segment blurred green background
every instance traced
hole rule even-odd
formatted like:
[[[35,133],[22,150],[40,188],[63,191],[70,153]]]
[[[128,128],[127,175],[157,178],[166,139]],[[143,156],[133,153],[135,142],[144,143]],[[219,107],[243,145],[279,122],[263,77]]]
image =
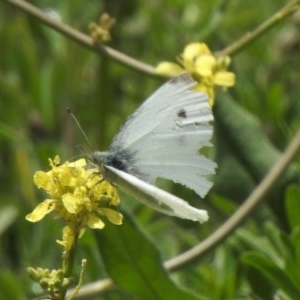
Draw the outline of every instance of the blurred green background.
[[[81,258],[89,259],[85,283],[111,276],[118,286],[101,296],[106,299],[271,299],[276,295],[284,299],[300,299],[300,248],[299,159],[272,189],[266,202],[234,233],[222,244],[196,262],[172,274],[163,271],[160,258],[170,258],[192,247],[208,236],[227,219],[261,180],[285,148],[300,125],[300,57],[300,12],[283,21],[235,56],[231,68],[236,74],[236,85],[225,93],[218,93],[214,109],[215,119],[214,149],[211,154],[219,165],[213,190],[205,200],[199,200],[193,192],[163,182],[165,188],[190,201],[192,205],[207,208],[211,217],[207,224],[201,225],[161,215],[122,194],[122,207],[130,212],[122,227],[107,226],[102,232],[87,233],[81,241],[78,256],[78,270]],[[156,79],[93,52],[70,40],[17,9],[2,1],[0,5],[0,293],[0,299],[31,299],[38,296],[42,290],[26,276],[26,266],[59,268],[61,249],[55,242],[61,235],[62,224],[50,216],[38,224],[31,224],[23,218],[46,196],[33,187],[32,178],[35,170],[48,170],[48,158],[59,154],[63,160],[69,160],[96,149],[106,150],[113,136],[129,114],[162,83],[162,79]],[[49,15],[88,34],[88,24],[97,20],[101,13],[107,12],[118,21],[113,31],[110,46],[139,60],[154,65],[165,60],[174,61],[188,42],[205,41],[213,51],[220,50],[255,28],[283,6],[287,1],[252,1],[221,0],[117,1],[58,1],[42,0],[32,2]],[[66,111],[70,106],[95,148],[91,150]],[[87,299],[100,299],[100,295],[95,295]],[[139,265],[139,257],[146,259]]]

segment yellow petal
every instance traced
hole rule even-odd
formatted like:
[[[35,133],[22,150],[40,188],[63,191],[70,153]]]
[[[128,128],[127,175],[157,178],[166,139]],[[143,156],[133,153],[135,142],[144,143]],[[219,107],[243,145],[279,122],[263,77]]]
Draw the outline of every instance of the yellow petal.
[[[116,188],[113,187],[113,189],[109,195],[111,199],[110,204],[111,205],[116,206],[120,204],[120,200],[119,195]]]
[[[36,171],[34,175],[33,180],[35,184],[38,188],[42,188],[48,191],[51,184],[51,176],[49,172],[47,173],[46,173],[42,171]]]
[[[70,250],[74,243],[74,233],[71,227],[67,225],[63,229],[62,236],[62,240],[56,240],[57,243],[63,246],[65,251],[66,251]]]
[[[58,177],[59,184],[62,188],[63,191],[67,186],[74,186],[74,179],[71,172],[69,168],[60,168],[55,175],[57,179]]]
[[[78,202],[79,202],[77,197],[70,193],[68,193],[63,195],[62,200],[64,206],[67,211],[72,214],[78,213]]]
[[[59,156],[57,155],[56,155],[53,160],[54,165],[57,166],[61,164],[61,160]]]
[[[109,194],[108,193],[108,189],[109,187],[106,181],[102,181],[97,184],[95,185],[96,184],[90,186],[89,184],[86,186],[90,187],[93,193],[93,197],[100,200],[101,196]]]
[[[193,62],[198,56],[211,53],[209,49],[205,43],[190,43],[185,47],[183,52],[182,55],[182,59],[185,61],[189,62]]]
[[[108,208],[101,208],[100,211],[108,218],[110,222],[116,225],[121,225],[123,220],[123,215],[120,213],[112,209]]]
[[[31,222],[37,222],[41,220],[46,215],[55,209],[55,200],[51,199],[47,199],[38,205],[31,213],[26,215],[25,219]]]
[[[87,175],[85,182],[85,186],[89,189],[95,190],[93,189],[101,190],[101,187],[103,183],[104,182],[103,177],[98,174],[92,173],[88,170],[86,175]]]
[[[178,64],[170,62],[160,62],[156,67],[156,73],[161,74],[159,75],[169,76],[173,76],[181,73],[185,71],[178,65]]]
[[[95,229],[103,229],[105,225],[103,221],[99,218],[93,215],[89,215],[89,216],[87,224],[90,228]]]
[[[217,67],[220,69],[225,69],[230,65],[231,61],[230,57],[228,56],[220,56],[222,57],[218,57],[217,60]]]
[[[52,168],[56,168],[55,167],[60,165],[61,161],[59,156],[57,155],[56,155],[53,160],[51,158],[47,159],[49,160],[49,164]]]
[[[195,63],[196,68],[196,72],[202,76],[205,77],[211,76],[213,74],[215,65],[216,65],[216,59],[214,56],[210,55],[203,55],[198,57]]]
[[[221,72],[217,72],[214,77],[214,84],[225,87],[230,87],[234,85],[235,83],[235,74],[231,72],[223,71]]]
[[[80,159],[70,163],[69,164],[70,167],[78,168],[81,167],[85,167],[87,163],[85,159],[83,158],[81,159]]]

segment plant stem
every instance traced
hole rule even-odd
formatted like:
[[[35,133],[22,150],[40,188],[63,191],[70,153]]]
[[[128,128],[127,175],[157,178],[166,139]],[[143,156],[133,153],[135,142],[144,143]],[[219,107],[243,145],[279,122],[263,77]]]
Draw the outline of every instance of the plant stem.
[[[92,50],[97,53],[103,54],[113,59],[121,64],[140,72],[153,76],[160,77],[155,71],[154,67],[150,65],[137,60],[125,54],[111,48],[105,45],[101,44],[94,45],[90,36],[80,32],[72,27],[65,24],[52,18],[41,10],[27,2],[22,0],[5,0],[6,2],[23,11],[29,15],[32,16],[48,26],[77,42],[82,45]]]
[[[215,52],[215,56],[231,56],[239,52],[269,30],[289,16],[299,10],[300,6],[300,0],[295,0],[297,1],[292,1],[282,8],[267,20],[264,22],[251,32],[247,33],[238,40],[233,43],[222,50]]]
[[[78,229],[77,226],[73,226],[74,236],[74,241],[72,245],[70,250],[64,253],[63,252],[62,263],[62,269],[64,276],[64,278],[68,278],[71,276],[75,260],[76,253],[79,235]],[[60,292],[60,298],[58,299],[62,300],[65,299],[68,287],[68,286],[64,287],[63,287]]]

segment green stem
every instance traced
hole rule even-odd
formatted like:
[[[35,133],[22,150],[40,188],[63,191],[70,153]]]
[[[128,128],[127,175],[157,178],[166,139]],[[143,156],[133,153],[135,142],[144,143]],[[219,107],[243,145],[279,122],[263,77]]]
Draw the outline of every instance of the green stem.
[[[72,228],[74,231],[74,240],[73,244],[71,248],[68,252],[64,253],[62,259],[62,268],[64,276],[64,278],[69,278],[72,273],[73,268],[75,260],[76,253],[79,234],[77,226],[73,226],[77,228]],[[60,300],[64,300],[65,299],[68,287],[68,286],[64,287],[63,287],[60,292]]]
[[[79,280],[79,281],[76,287],[72,292],[67,299],[69,300],[73,300],[79,292],[80,289],[83,283],[85,273],[86,269],[86,266],[87,262],[85,258],[83,261],[82,259],[81,270]]]
[[[289,16],[297,11],[300,7],[300,0],[293,0],[281,9],[251,32],[247,33],[238,40],[222,50],[215,52],[215,56],[231,56],[237,53],[254,41],[266,32],[282,21]]]

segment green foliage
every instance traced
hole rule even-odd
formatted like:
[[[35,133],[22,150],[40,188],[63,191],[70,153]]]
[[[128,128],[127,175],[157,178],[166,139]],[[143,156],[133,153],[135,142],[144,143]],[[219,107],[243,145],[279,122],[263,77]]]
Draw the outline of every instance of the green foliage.
[[[279,150],[272,144],[262,129],[262,122],[252,114],[246,111],[227,96],[221,97],[215,107],[216,141],[217,147],[216,154],[219,170],[215,183],[214,189],[222,191],[223,195],[235,200],[240,203],[250,192],[264,177],[279,158],[280,154]],[[284,210],[284,203],[282,200],[282,194],[286,187],[294,181],[298,181],[299,175],[299,171],[295,168],[290,167],[281,177],[277,184],[273,188],[268,198],[271,208],[276,215],[283,226],[287,226],[287,222]]]
[[[169,298],[174,299],[197,299],[197,297],[193,296],[180,288],[171,280],[170,276],[163,267],[161,257],[158,249],[154,246],[154,242],[149,239],[146,234],[137,224],[133,222],[129,215],[125,214],[126,220],[123,225],[119,227],[108,225],[105,230],[95,234],[107,271],[113,280],[118,286],[131,294],[136,295],[141,299],[165,299]]]
[[[272,299],[276,293],[284,299],[300,299],[300,218],[299,159],[295,162],[272,188],[264,204],[233,234],[224,242],[204,256],[172,273],[164,268],[163,261],[190,249],[207,237],[239,207],[272,167],[288,144],[300,124],[300,91],[298,21],[296,17],[289,17],[232,58],[237,80],[236,86],[225,93],[219,91],[214,109],[215,119],[214,155],[219,166],[214,180],[215,186],[207,199],[199,201],[192,192],[170,184],[166,187],[197,206],[210,210],[210,222],[201,225],[160,215],[122,194],[122,204],[131,214],[126,216],[122,226],[107,226],[103,231],[85,235],[79,244],[78,263],[75,267],[75,277],[79,273],[81,257],[88,260],[84,284],[111,276],[115,285],[101,291],[106,299],[206,299],[212,300],[237,299]],[[32,299],[40,295],[41,289],[31,282],[25,273],[27,266],[51,268],[58,267],[61,249],[55,242],[61,235],[62,224],[50,217],[38,224],[29,224],[23,217],[46,196],[33,188],[32,177],[36,170],[48,170],[48,158],[59,154],[63,160],[70,160],[84,152],[91,151],[64,109],[69,105],[79,120],[95,148],[107,149],[111,139],[125,119],[161,82],[91,51],[45,26],[35,19],[2,1],[0,5],[0,252],[0,299]],[[205,41],[215,52],[229,45],[267,19],[283,5],[282,1],[260,1],[253,5],[253,1],[200,1],[196,0],[158,1],[43,1],[34,3],[49,14],[86,33],[89,22],[97,20],[100,13],[107,11],[117,19],[117,26],[112,32],[112,47],[141,61],[154,65],[163,60],[175,60],[187,43],[194,41]],[[89,299],[100,298],[99,293]]]
[[[286,202],[285,200],[286,208],[286,212],[288,216],[289,224],[291,229],[293,229],[299,225],[300,225],[300,217],[299,213],[300,209],[300,200],[299,202],[300,196],[300,190],[298,185],[291,185],[286,191]]]
[[[296,299],[300,297],[299,254],[299,228],[295,228],[290,236],[279,230],[273,223],[266,223],[264,229],[264,236],[260,237],[257,237],[251,233],[240,230],[238,234],[239,238],[251,251],[246,251],[242,256],[242,260],[248,265],[258,270],[262,276],[266,278],[273,287],[276,292],[283,295],[284,299]],[[254,285],[254,290],[259,291],[260,287]]]

